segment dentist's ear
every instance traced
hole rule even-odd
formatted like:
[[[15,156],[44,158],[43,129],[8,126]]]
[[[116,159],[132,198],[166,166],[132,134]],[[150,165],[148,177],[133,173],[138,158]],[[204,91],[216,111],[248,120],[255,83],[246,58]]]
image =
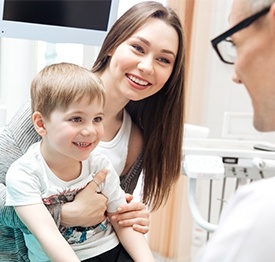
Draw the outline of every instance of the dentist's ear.
[[[275,19],[275,4],[274,2],[271,6],[270,11],[269,11],[273,18],[274,21]]]
[[[275,3],[273,3],[273,5],[272,3],[269,11],[267,15],[268,19],[267,21],[269,22],[268,25],[269,26],[265,28],[268,28],[269,30],[270,35],[274,38],[272,39],[274,39],[275,37],[275,32],[274,34],[275,30]],[[265,23],[264,26],[266,26]],[[272,40],[272,42],[273,41],[275,40]]]
[[[45,128],[44,124],[44,120],[43,115],[39,112],[35,111],[32,116],[32,119],[34,127],[37,133],[41,136],[43,136],[47,134],[46,128]]]

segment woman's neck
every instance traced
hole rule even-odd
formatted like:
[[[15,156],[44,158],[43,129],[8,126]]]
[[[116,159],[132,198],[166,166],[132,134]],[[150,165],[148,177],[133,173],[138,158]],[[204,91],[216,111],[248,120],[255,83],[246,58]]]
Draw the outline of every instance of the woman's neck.
[[[106,92],[106,103],[104,109],[105,117],[104,122],[105,132],[102,141],[108,141],[112,140],[119,130],[121,126],[123,119],[123,111],[125,107],[129,101],[130,100],[126,98],[121,94],[114,81],[111,80],[110,73],[109,75],[106,69],[101,75],[97,75],[100,77],[104,84]]]

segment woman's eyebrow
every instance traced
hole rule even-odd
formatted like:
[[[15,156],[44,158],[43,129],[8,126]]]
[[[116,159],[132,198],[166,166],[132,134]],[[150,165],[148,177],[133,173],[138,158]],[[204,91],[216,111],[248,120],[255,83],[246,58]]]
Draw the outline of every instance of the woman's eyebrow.
[[[134,38],[136,38],[143,42],[145,44],[149,46],[150,47],[151,45],[149,41],[142,37],[138,36],[134,36]],[[175,53],[173,51],[165,49],[162,49],[161,52],[169,54],[175,57],[176,57]]]
[[[165,49],[162,49],[161,52],[169,54],[173,56],[173,57],[177,57],[176,56],[173,51]]]

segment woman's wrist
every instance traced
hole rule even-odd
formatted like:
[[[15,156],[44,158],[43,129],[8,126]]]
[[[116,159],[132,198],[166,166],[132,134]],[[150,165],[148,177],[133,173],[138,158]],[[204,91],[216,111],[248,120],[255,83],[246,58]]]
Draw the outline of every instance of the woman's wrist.
[[[81,226],[79,223],[79,219],[78,219],[80,216],[79,207],[78,209],[74,203],[75,202],[70,202],[63,204],[61,210],[61,216],[60,214],[61,219],[60,223],[61,225],[66,227]]]

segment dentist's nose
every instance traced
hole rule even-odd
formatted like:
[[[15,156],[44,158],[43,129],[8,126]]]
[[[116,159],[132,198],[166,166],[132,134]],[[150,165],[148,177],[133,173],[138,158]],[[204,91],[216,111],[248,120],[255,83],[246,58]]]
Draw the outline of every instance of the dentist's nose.
[[[154,70],[153,65],[153,58],[152,58],[149,56],[145,57],[143,57],[138,64],[138,69],[147,74],[152,74]]]
[[[238,84],[242,84],[242,82],[240,78],[238,76],[235,70],[232,75],[232,80],[236,83]]]

